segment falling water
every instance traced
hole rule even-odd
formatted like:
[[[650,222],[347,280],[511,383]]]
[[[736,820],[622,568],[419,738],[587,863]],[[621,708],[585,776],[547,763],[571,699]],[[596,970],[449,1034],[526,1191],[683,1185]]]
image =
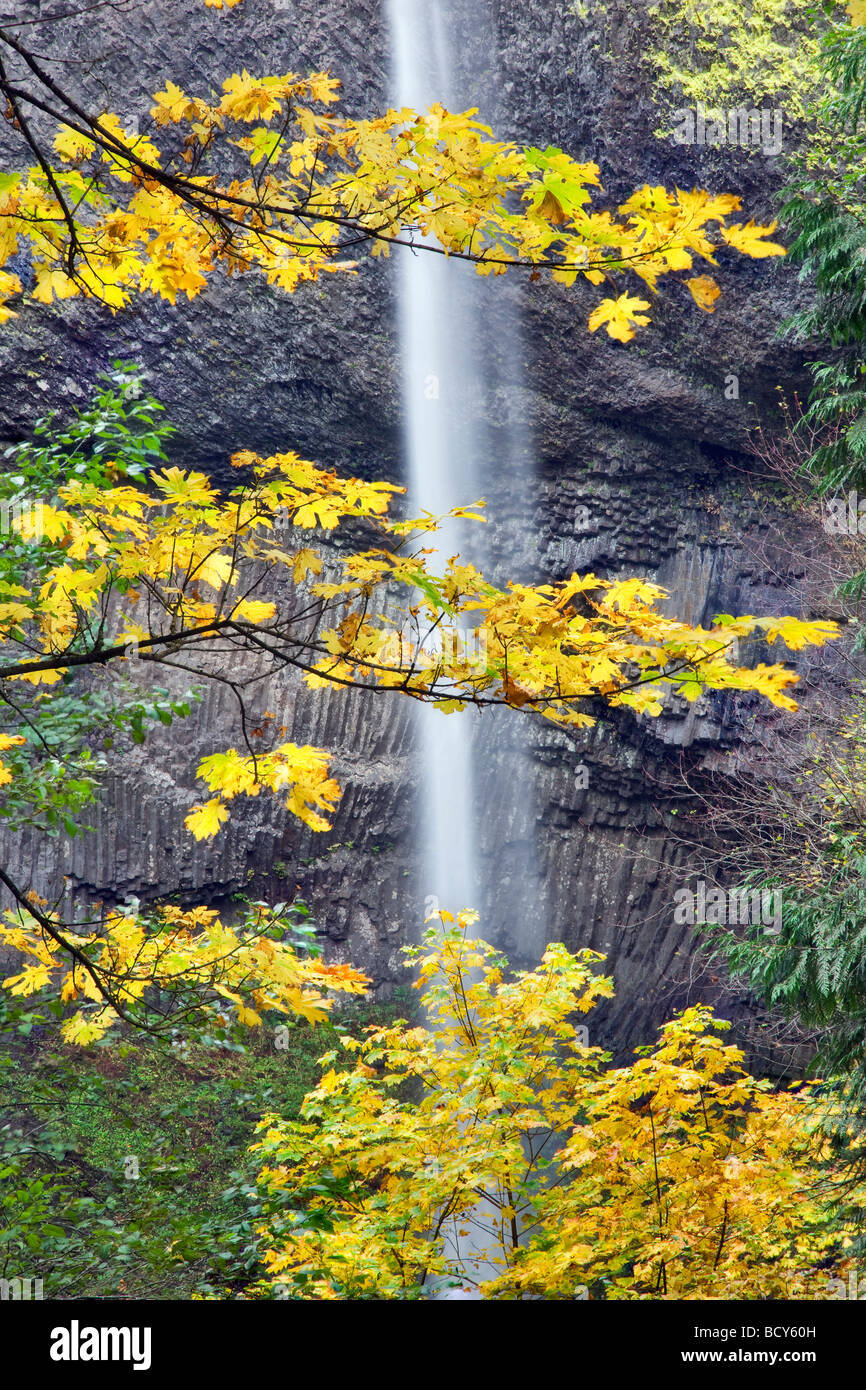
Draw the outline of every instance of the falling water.
[[[506,480],[512,518],[525,509],[521,492],[529,450],[512,383],[519,372],[520,330],[516,312],[494,280],[480,280],[472,266],[431,252],[400,253],[398,293],[410,514],[442,513],[486,495],[489,515],[503,536],[503,509],[496,495],[497,479]],[[496,885],[480,863],[478,823],[491,824],[490,804],[516,795],[517,778],[511,777],[507,786],[492,787],[487,767],[482,808],[478,772],[473,777],[473,715],[447,716],[427,708],[419,711],[418,732],[423,758],[421,897],[427,902],[434,896],[452,911],[474,906],[490,929]],[[436,101],[454,112],[492,99],[485,80],[465,70],[462,90],[453,50],[459,43],[464,70],[466,40],[473,40],[488,61],[494,40],[483,2],[472,9],[472,35],[459,34],[454,0],[387,0],[393,53],[392,105],[422,111]],[[439,567],[456,552],[489,572],[491,558],[485,542],[486,527],[470,522],[452,522],[424,543],[437,546]],[[501,862],[500,845],[487,846],[488,859]],[[525,826],[530,799],[523,791],[521,812]],[[527,921],[525,905],[514,910]]]
[[[465,295],[467,266],[447,263],[442,256],[422,251],[402,258],[399,268],[399,304],[411,514],[443,513],[478,496],[478,451],[462,407],[466,386],[471,380],[472,315]],[[423,776],[421,893],[428,908],[436,897],[452,910],[480,906],[477,846],[472,808],[473,784],[468,720],[426,708],[418,711],[418,732],[422,747]],[[442,8],[428,0],[390,0],[389,8],[394,49],[394,106],[422,110],[435,101],[449,104],[451,63]],[[440,566],[448,557],[473,545],[465,525],[451,523],[434,537]]]
[[[422,251],[401,254],[398,290],[410,515],[440,514],[485,494],[491,478],[508,472],[512,507],[520,493],[518,456],[526,451],[521,427],[508,425],[503,376],[514,376],[512,358],[519,341],[519,325],[492,285],[480,284],[472,266]],[[480,767],[473,764],[473,715],[448,715],[421,707],[417,725],[422,764],[420,891],[428,913],[433,899],[455,912],[468,906],[480,910],[483,930],[491,939],[497,891],[512,896],[509,884],[495,884],[485,864],[501,863],[501,845],[487,845],[486,859],[481,853],[478,825],[494,823],[480,803]],[[422,111],[436,101],[452,111],[481,104],[478,91],[460,92],[455,72],[453,0],[387,0],[393,53],[392,105]],[[484,569],[489,559],[482,525],[452,521],[426,543],[437,546],[436,567],[457,553]],[[487,768],[483,799],[504,803],[522,796],[524,822],[530,798],[517,791],[518,781],[512,766],[506,787],[493,785]],[[450,1239],[452,1256],[485,1255],[489,1236]],[[472,15],[473,40],[489,38],[483,3],[479,0]],[[487,1225],[484,1202],[462,1224],[481,1229]],[[490,1278],[496,1271],[490,1265],[479,1276]],[[491,46],[482,42],[488,59]]]

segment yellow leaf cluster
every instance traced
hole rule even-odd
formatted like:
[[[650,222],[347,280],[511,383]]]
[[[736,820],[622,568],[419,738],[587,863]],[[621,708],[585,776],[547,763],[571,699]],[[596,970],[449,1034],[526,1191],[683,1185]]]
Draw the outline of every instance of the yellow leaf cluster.
[[[284,804],[296,817],[316,831],[328,830],[331,824],[319,813],[332,811],[340,795],[339,785],[328,774],[329,756],[320,749],[288,743],[279,746],[271,752],[243,758],[235,749],[205,758],[199,765],[198,774],[217,795],[188,814],[185,824],[197,839],[213,837],[228,817],[225,802],[240,794],[256,796],[263,787],[278,793],[289,793]]]
[[[606,1299],[821,1297],[834,1236],[826,1230],[819,1183],[828,1153],[810,1091],[774,1091],[742,1070],[742,1054],[719,1037],[726,1027],[704,1006],[688,1009],[664,1027],[657,1045],[640,1049],[632,1063],[612,1069],[609,1056],[590,1044],[574,1020],[612,992],[611,982],[596,973],[602,957],[552,944],[537,969],[510,974],[496,950],[466,934],[476,915],[441,912],[421,947],[407,951],[424,995],[426,1026],[374,1027],[323,1056],[321,1082],[305,1097],[299,1121],[264,1116],[257,1146],[265,1215],[260,1227],[268,1276],[306,1299],[423,1298],[444,1281],[491,1298],[574,1298],[580,1286]],[[566,1139],[554,1160],[547,1151],[554,1134]]]
[[[204,474],[169,466],[153,472],[145,485],[103,488],[77,480],[60,488],[56,503],[43,505],[44,536],[59,555],[44,566],[37,591],[10,587],[0,598],[0,679],[41,685],[59,682],[75,662],[122,659],[133,638],[152,661],[179,652],[208,678],[208,642],[224,641],[264,662],[293,663],[312,687],[361,685],[432,703],[445,714],[501,702],[537,713],[563,726],[590,727],[592,701],[599,699],[649,717],[659,716],[671,694],[692,700],[711,690],[756,691],[782,709],[797,709],[789,693],[797,674],[784,662],[741,668],[728,661],[732,639],[755,633],[796,651],[837,638],[835,624],[780,617],[721,616],[714,627],[694,627],[660,614],[666,591],[636,576],[613,581],[576,573],[556,584],[496,586],[457,555],[437,574],[419,541],[452,517],[481,517],[475,507],[455,507],[448,517],[392,522],[388,509],[399,487],[340,476],[289,451],[264,458],[244,450],[231,460],[249,478],[223,496]],[[315,830],[326,830],[340,793],[324,750],[284,743],[212,754],[198,769],[212,795],[188,813],[186,826],[197,839],[211,838],[227,822],[230,799],[267,789],[282,796],[289,811]],[[358,518],[380,533],[381,545],[327,560],[307,542],[312,530],[327,531]],[[294,611],[309,611],[310,601],[321,607],[318,624],[299,641]],[[281,532],[301,531],[304,543],[292,547]],[[637,306],[621,306],[624,332]],[[10,769],[0,767],[1,782],[11,781]],[[297,605],[285,598],[302,587]]]
[[[289,945],[273,938],[270,910],[258,904],[251,921],[238,928],[225,925],[214,910],[201,907],[185,910],[172,906],[158,908],[150,918],[121,911],[107,913],[98,926],[73,933],[77,958],[70,968],[63,941],[65,929],[57,917],[38,919],[10,912],[0,919],[0,944],[14,948],[28,960],[22,969],[2,982],[15,995],[28,996],[52,986],[64,1002],[81,1006],[62,1023],[64,1040],[84,1046],[100,1039],[126,1015],[135,1017],[147,991],[154,987],[170,993],[178,989],[187,1001],[195,991],[204,1005],[211,1000],[211,1011],[220,1011],[224,1000],[234,1009],[239,1022],[250,1027],[259,1026],[263,1012],[297,1014],[313,1022],[323,1019],[332,1006],[333,993],[365,993],[367,978],[345,964],[329,965],[316,958],[299,957]],[[56,936],[45,930],[45,923],[53,924]]]
[[[435,103],[425,112],[391,110],[369,120],[331,114],[339,83],[326,72],[259,75],[245,69],[226,78],[218,100],[189,95],[170,80],[154,97],[151,113],[157,133],[170,126],[183,138],[180,175],[149,136],[128,133],[123,119],[112,111],[93,118],[84,134],[79,115],[55,135],[53,185],[38,166],[21,171],[0,198],[0,267],[27,242],[33,250],[36,298],[46,303],[76,295],[98,296],[116,310],[144,291],[174,302],[179,294],[195,297],[219,268],[230,275],[253,271],[289,294],[326,271],[352,272],[358,262],[346,250],[366,241],[373,255],[388,254],[392,243],[432,239],[445,253],[469,257],[481,274],[502,273],[515,264],[544,267],[567,286],[582,277],[595,286],[634,274],[654,293],[661,278],[691,269],[696,256],[712,264],[719,245],[755,258],[785,254],[782,246],[767,239],[775,227],[727,220],[741,206],[736,196],[645,185],[616,209],[595,207],[601,193],[598,167],[553,148],[543,150],[498,140],[472,109],[456,114]],[[627,343],[648,320],[649,302],[624,291],[601,301],[590,317],[591,331],[603,325],[611,338]],[[711,312],[717,294],[706,276],[686,281],[697,304]],[[327,524],[327,508],[310,503],[299,524]],[[9,277],[0,283],[0,303],[21,288]],[[250,168],[237,168],[238,151]]]

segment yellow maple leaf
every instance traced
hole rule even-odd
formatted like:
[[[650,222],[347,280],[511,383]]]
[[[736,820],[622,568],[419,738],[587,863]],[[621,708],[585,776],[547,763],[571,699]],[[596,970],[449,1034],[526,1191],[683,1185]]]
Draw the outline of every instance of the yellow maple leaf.
[[[689,193],[678,188],[676,197],[679,206],[687,216],[692,225],[702,225],[709,221],[721,221],[731,212],[740,208],[742,202],[738,196],[730,194],[713,195],[702,189],[693,188]]]
[[[757,623],[765,632],[768,643],[773,644],[778,636],[792,650],[799,651],[809,645],[822,646],[828,641],[836,640],[840,635],[840,629],[835,622],[822,620],[810,621],[789,617],[761,620]]]
[[[590,332],[595,332],[600,326],[604,325],[610,337],[622,342],[627,342],[635,336],[632,324],[643,326],[649,323],[649,318],[640,311],[650,308],[649,302],[624,293],[616,299],[608,298],[601,301],[590,316],[588,324]]]
[[[267,601],[247,600],[242,600],[234,608],[231,615],[233,619],[243,620],[255,624],[263,623],[274,617],[277,611],[276,604]]]
[[[223,84],[224,95],[220,104],[220,110],[235,120],[268,120],[281,112],[286,95],[286,87],[291,81],[290,77],[282,79],[276,78],[256,79],[246,69],[240,74],[232,74]]]
[[[61,1001],[67,1002],[78,997],[79,991],[73,972],[69,972],[64,978],[60,993]]]
[[[222,801],[218,798],[212,798],[200,807],[194,808],[186,817],[184,823],[197,840],[213,837],[218,833],[221,825],[228,817],[229,813]]]
[[[685,282],[699,307],[710,313],[714,312],[715,301],[721,294],[720,288],[716,281],[710,276],[703,275],[685,280]]]
[[[94,140],[68,127],[62,127],[54,137],[53,146],[55,151],[64,161],[74,162],[90,155],[94,148]]]
[[[257,779],[255,765],[252,759],[242,757],[234,748],[227,751],[211,755],[201,760],[197,770],[197,776],[202,778],[207,784],[210,791],[218,791],[226,800],[239,794],[257,795],[261,784]]]
[[[629,612],[635,605],[652,604],[656,599],[666,597],[666,591],[661,587],[639,578],[634,577],[628,579],[620,580],[609,584],[601,603],[604,608],[616,608],[622,613]]]
[[[848,0],[846,7],[848,13],[853,27],[858,27],[866,25],[866,0]]]
[[[205,556],[194,568],[196,578],[210,585],[213,589],[218,591],[224,586],[231,582],[233,572],[231,560],[228,556],[220,553],[214,553]]]
[[[324,498],[316,498],[298,508],[293,518],[293,524],[305,529],[310,529],[320,525],[326,529],[333,529],[340,519],[340,513],[332,501]]]
[[[83,1046],[102,1038],[118,1017],[115,1010],[108,1005],[94,1012],[85,1013],[80,1011],[61,1025],[61,1034],[65,1041]]]
[[[171,81],[167,81],[165,90],[154,94],[155,106],[151,108],[151,113],[157,125],[161,126],[171,123],[179,123],[194,108],[194,104],[178,86]]]
[[[327,1004],[321,997],[296,989],[285,989],[285,999],[291,1010],[312,1024],[324,1021],[327,1017]]]
[[[190,270],[171,258],[147,263],[143,268],[140,277],[141,288],[146,289],[175,305],[178,292],[186,292],[189,299],[206,283],[202,276],[194,276],[190,282]]]
[[[777,222],[773,222],[767,226],[758,225],[751,220],[745,224],[732,224],[720,228],[722,238],[731,247],[752,258],[762,258],[787,255],[787,250],[781,244],[764,240],[769,235],[776,230]]]
[[[293,565],[293,578],[295,583],[300,583],[305,579],[308,572],[320,574],[323,568],[323,562],[316,552],[309,548],[304,547],[295,555]]]
[[[20,679],[29,684],[36,685],[43,684],[47,685],[59,682],[68,672],[68,668],[49,669],[12,676],[9,678],[15,680]]]
[[[42,965],[28,966],[17,975],[7,977],[2,981],[3,987],[9,989],[12,994],[19,995],[29,995],[46,986],[50,981],[50,975],[46,966]]]
[[[307,83],[311,98],[316,101],[328,104],[338,100],[337,90],[341,85],[341,81],[325,71],[321,71],[308,75]]]
[[[69,527],[73,519],[68,512],[57,510],[47,502],[42,505],[42,526],[44,536],[51,541],[62,541],[68,533]]]
[[[0,269],[0,323],[6,322],[12,317],[16,316],[13,310],[9,309],[3,301],[22,291],[22,286],[19,277],[12,273]]]
[[[33,298],[47,304],[51,304],[55,297],[59,300],[74,297],[79,293],[76,285],[64,271],[50,269],[45,263],[36,267],[36,285],[32,292]]]

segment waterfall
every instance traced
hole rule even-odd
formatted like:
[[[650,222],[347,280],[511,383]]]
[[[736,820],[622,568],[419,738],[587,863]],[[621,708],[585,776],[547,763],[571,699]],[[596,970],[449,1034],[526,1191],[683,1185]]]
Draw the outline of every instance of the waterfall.
[[[410,514],[441,513],[455,505],[474,501],[478,494],[478,451],[462,410],[464,389],[472,379],[471,346],[475,328],[466,295],[467,267],[422,251],[400,256],[398,290]],[[422,765],[421,845],[422,898],[429,910],[435,898],[454,912],[466,907],[481,907],[476,833],[473,813],[473,781],[468,718],[421,708],[416,713]],[[448,102],[451,66],[445,18],[439,6],[426,0],[388,0],[394,48],[393,105],[423,110],[434,101]],[[429,540],[437,546],[439,563],[474,544],[466,525],[451,524]]]
[[[438,514],[486,495],[495,505],[496,479],[504,475],[509,485],[512,518],[519,522],[527,443],[511,385],[519,376],[520,323],[496,284],[480,280],[471,265],[423,251],[400,253],[398,291],[409,515]],[[505,778],[478,764],[475,712],[447,715],[419,706],[416,725],[422,773],[419,813],[421,845],[420,888],[427,916],[437,901],[453,912],[472,907],[480,911],[482,933],[492,940],[508,899],[516,921],[534,949],[538,943],[528,926],[532,913],[509,875],[531,896],[531,872],[526,874],[519,849],[503,853],[503,839],[520,838],[523,856],[534,859],[534,813],[532,800],[514,770],[522,755],[519,734],[512,737]],[[391,105],[423,111],[437,101],[451,111],[480,106],[491,96],[478,76],[466,74],[475,90],[460,91],[456,68],[458,32],[453,0],[387,0],[393,55]],[[484,570],[492,560],[483,525],[456,521],[423,542],[438,549],[433,561],[438,569],[457,552]],[[446,1238],[451,1254],[460,1261],[489,1251],[489,1214],[483,1201],[460,1222],[476,1233],[459,1239],[455,1231]],[[482,2],[472,10],[470,39],[488,61],[494,45]],[[487,865],[506,859],[510,867],[498,884]],[[499,732],[501,723],[487,710],[483,721]],[[481,1279],[495,1276],[493,1265],[479,1271]]]
[[[399,253],[397,276],[409,514],[440,513],[484,495],[512,576],[525,540],[509,533],[509,522],[525,530],[525,480],[532,468],[516,383],[521,375],[519,317],[497,278],[480,279],[471,265],[420,250]],[[448,715],[424,707],[418,711],[417,730],[423,768],[420,819],[422,851],[420,894],[427,906],[434,897],[451,910],[476,907],[487,932],[509,912],[497,894],[504,886],[528,946],[530,907],[509,884],[497,884],[481,862],[479,825],[488,827],[487,859],[502,859],[489,837],[504,833],[501,819],[491,823],[490,807],[510,803],[526,853],[532,800],[511,775],[496,784],[489,768],[474,767],[473,748],[478,717],[473,711]],[[471,34],[459,31],[455,0],[387,0],[392,49],[392,105],[423,111],[435,101],[454,111],[494,100],[486,78],[466,71],[466,48],[472,43],[488,62],[495,43],[483,2],[471,11]],[[423,543],[436,547],[439,567],[456,552],[490,573],[492,559],[483,524],[452,522]],[[531,866],[518,863],[519,851],[511,849],[507,857],[514,878],[531,878]],[[511,514],[506,518],[496,494],[502,478],[507,484]],[[462,52],[464,89],[457,74],[454,51]],[[485,726],[505,727],[492,711],[486,711]],[[519,734],[510,729],[511,745],[520,744]]]

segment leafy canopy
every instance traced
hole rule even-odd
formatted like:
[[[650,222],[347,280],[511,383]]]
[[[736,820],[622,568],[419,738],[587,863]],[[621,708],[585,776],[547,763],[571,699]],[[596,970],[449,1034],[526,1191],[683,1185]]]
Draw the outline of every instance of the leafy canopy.
[[[23,754],[60,687],[82,672],[130,661],[183,665],[199,679],[224,681],[243,700],[246,686],[293,668],[312,686],[350,686],[434,703],[445,712],[500,702],[570,725],[587,725],[609,704],[656,716],[671,689],[693,700],[705,689],[752,689],[789,709],[794,674],[781,664],[738,670],[725,657],[735,638],[755,629],[796,648],[836,636],[831,624],[722,616],[710,630],[664,619],[655,608],[664,591],[637,578],[614,582],[578,575],[559,585],[495,587],[456,557],[442,574],[431,574],[417,538],[438,528],[436,517],[394,522],[387,512],[395,487],[330,474],[290,452],[263,459],[245,451],[234,458],[246,481],[222,497],[204,475],[169,467],[143,475],[140,466],[106,479],[75,467],[37,521],[26,513],[15,523],[16,548],[28,547],[25,564],[0,579],[0,681],[6,730],[0,774],[12,797],[26,780]],[[727,247],[755,257],[784,254],[766,228],[732,221],[738,198],[644,186],[614,212],[594,205],[599,169],[562,153],[499,142],[473,112],[391,111],[369,121],[334,115],[338,83],[329,73],[229,76],[219,94],[191,95],[169,82],[153,98],[149,124],[132,111],[93,111],[69,94],[12,26],[0,31],[0,79],[9,118],[30,163],[0,175],[0,316],[22,290],[19,256],[32,268],[32,294],[42,303],[85,294],[120,310],[139,292],[194,297],[214,273],[257,272],[288,293],[325,271],[352,271],[359,244],[384,255],[397,243],[471,260],[484,275],[519,265],[548,268],[562,282],[614,286],[632,270],[649,290]],[[103,915],[93,930],[72,930],[45,904],[34,902],[5,876],[18,904],[17,939],[30,961],[13,981],[20,994],[54,986],[56,949],[75,960],[98,994],[101,1028],[148,1005],[139,962],[161,967],[163,924],[123,912]],[[325,751],[277,740],[255,747],[245,728],[244,747],[213,751],[198,769],[210,795],[186,820],[198,839],[216,835],[234,798],[272,790],[306,825],[323,830],[340,794]],[[160,975],[217,987],[208,953],[222,927],[196,918],[171,927],[173,965]],[[647,318],[648,301],[624,291],[601,300],[589,323],[624,343]],[[376,546],[336,561],[307,543],[308,533],[362,520],[376,534]],[[719,288],[704,274],[685,280],[697,304],[712,311]],[[240,655],[251,665],[241,684],[231,676]],[[69,784],[68,774],[47,765],[46,780]],[[404,595],[397,619],[385,593]],[[153,706],[163,723],[182,710]],[[479,640],[469,646],[463,634],[468,619]],[[93,783],[80,777],[83,804]],[[66,793],[66,812],[80,804]]]
[[[603,1298],[785,1298],[821,1295],[821,1275],[839,1240],[828,1228],[815,1182],[817,1106],[806,1090],[776,1091],[742,1071],[742,1054],[719,1039],[725,1025],[704,1006],[690,1008],[663,1028],[657,1045],[640,1049],[633,1064],[616,1069],[574,1021],[612,992],[611,981],[595,973],[602,956],[552,943],[538,968],[508,977],[505,962],[486,942],[466,938],[476,914],[444,914],[422,947],[406,949],[417,968],[428,1024],[368,1028],[363,1042],[346,1035],[322,1060],[323,1078],[304,1101],[299,1121],[264,1115],[258,1146],[266,1216],[260,1228],[268,1277],[296,1298],[419,1298],[445,1280],[488,1297]]]
[[[574,160],[556,147],[534,148],[497,140],[474,109],[454,114],[435,103],[425,114],[402,108],[368,120],[333,114],[339,81],[328,73],[261,75],[244,70],[225,79],[221,95],[190,95],[170,81],[154,95],[148,123],[128,111],[90,112],[70,96],[18,36],[0,28],[0,87],[8,101],[7,114],[33,164],[0,175],[0,322],[14,312],[9,303],[23,291],[20,275],[3,267],[26,248],[33,262],[33,297],[44,303],[79,295],[96,296],[117,310],[145,291],[174,303],[178,294],[197,295],[218,268],[230,275],[253,271],[287,293],[324,272],[353,272],[359,246],[385,257],[396,244],[473,261],[480,274],[502,273],[512,266],[546,267],[567,286],[579,279],[616,288],[630,271],[653,293],[662,277],[688,272],[697,259],[714,266],[719,247],[758,257],[784,255],[784,247],[767,239],[775,228],[730,220],[741,204],[737,196],[644,185],[614,211],[593,204],[600,182],[597,164]],[[648,320],[649,301],[623,290],[602,299],[589,322],[624,343]],[[710,276],[684,279],[699,306],[712,313],[717,288]],[[43,133],[47,118],[57,124],[52,144]]]
[[[169,433],[132,368],[116,363],[109,384],[58,438],[47,420],[32,447],[16,446],[12,495],[57,475],[54,498],[10,513],[11,534],[0,561],[0,812],[9,824],[76,833],[78,815],[95,797],[115,738],[144,739],[148,723],[188,717],[205,681],[224,683],[240,701],[243,745],[208,753],[197,768],[206,797],[188,812],[185,825],[196,839],[212,838],[228,820],[232,801],[270,791],[314,831],[326,830],[341,793],[326,750],[285,741],[268,712],[255,730],[246,714],[249,690],[292,671],[313,687],[361,688],[381,698],[430,702],[445,714],[499,703],[576,728],[590,725],[609,706],[657,716],[671,691],[693,700],[709,689],[755,690],[787,709],[796,675],[783,663],[741,669],[728,660],[735,637],[755,631],[794,650],[836,637],[832,623],[723,615],[706,630],[663,617],[655,607],[665,591],[637,578],[610,581],[576,574],[558,584],[494,586],[458,556],[434,573],[425,540],[440,527],[440,517],[393,518],[389,508],[399,487],[338,476],[290,452],[263,459],[246,450],[232,458],[242,481],[223,495],[205,475],[169,466],[145,469],[146,455],[161,457]],[[237,1020],[258,1027],[262,1009],[319,1010],[324,988],[361,989],[361,977],[258,942],[255,922],[239,934],[204,909],[147,915],[136,908],[93,911],[85,922],[70,922],[0,869],[0,879],[18,903],[0,933],[24,958],[6,986],[22,996],[60,990],[63,1002],[84,1001],[65,1027],[71,1041],[94,1041],[120,1019],[160,1030],[194,1009],[193,999],[231,999]],[[143,669],[178,666],[197,682],[181,701],[140,680]],[[377,544],[360,552],[317,546],[341,526],[362,524]],[[482,519],[479,511],[456,507],[450,515]],[[163,993],[154,1009],[148,980]]]
[[[241,652],[255,661],[263,677],[294,667],[311,687],[358,686],[392,697],[401,695],[449,710],[500,703],[539,713],[559,724],[586,727],[595,721],[594,705],[624,706],[649,716],[661,714],[666,693],[677,692],[692,701],[708,689],[755,690],[785,709],[797,709],[787,691],[798,677],[783,664],[738,668],[727,660],[734,639],[756,631],[795,650],[835,638],[838,629],[830,622],[721,615],[709,629],[663,617],[655,607],[666,591],[638,578],[611,581],[577,573],[557,584],[493,586],[473,566],[454,556],[441,574],[431,572],[419,535],[436,531],[440,518],[391,520],[388,509],[395,485],[340,477],[290,453],[264,459],[245,451],[232,459],[252,477],[223,497],[203,474],[172,467],[150,473],[148,490],[126,484],[106,488],[74,479],[58,489],[58,505],[44,504],[41,540],[29,512],[15,519],[16,530],[42,558],[38,588],[5,582],[0,605],[0,678],[4,692],[56,684],[76,669],[136,656],[169,665],[182,654],[185,668],[204,679],[224,679],[225,657]],[[232,749],[206,758],[198,773],[214,796],[188,823],[198,836],[214,834],[226,817],[224,803],[239,795],[257,795],[262,786],[287,794],[289,810],[318,830],[340,791],[327,774],[327,756],[313,748],[281,743],[266,751]],[[308,533],[362,519],[378,532],[378,546],[334,560],[307,544]],[[461,620],[473,621],[476,642],[467,643]],[[403,593],[403,605],[394,610],[393,593]],[[477,516],[462,507],[448,515]],[[301,543],[282,539],[300,531]]]
[[[186,910],[167,904],[148,914],[135,908],[104,911],[78,925],[73,935],[50,906],[31,894],[26,906],[7,913],[0,925],[0,942],[22,953],[23,967],[3,980],[3,987],[21,998],[42,994],[79,1007],[61,1023],[64,1041],[84,1046],[99,1040],[121,1020],[145,1031],[167,1034],[201,1016],[217,1034],[227,1035],[233,1022],[244,1028],[258,1028],[266,1011],[300,1016],[313,1023],[324,1019],[332,1006],[332,992],[364,994],[369,980],[347,965],[325,964],[314,953],[296,949],[310,944],[284,934],[292,919],[284,905],[253,904],[240,926],[224,924],[216,911],[201,906]],[[144,996],[155,989],[163,996],[155,1006]]]

